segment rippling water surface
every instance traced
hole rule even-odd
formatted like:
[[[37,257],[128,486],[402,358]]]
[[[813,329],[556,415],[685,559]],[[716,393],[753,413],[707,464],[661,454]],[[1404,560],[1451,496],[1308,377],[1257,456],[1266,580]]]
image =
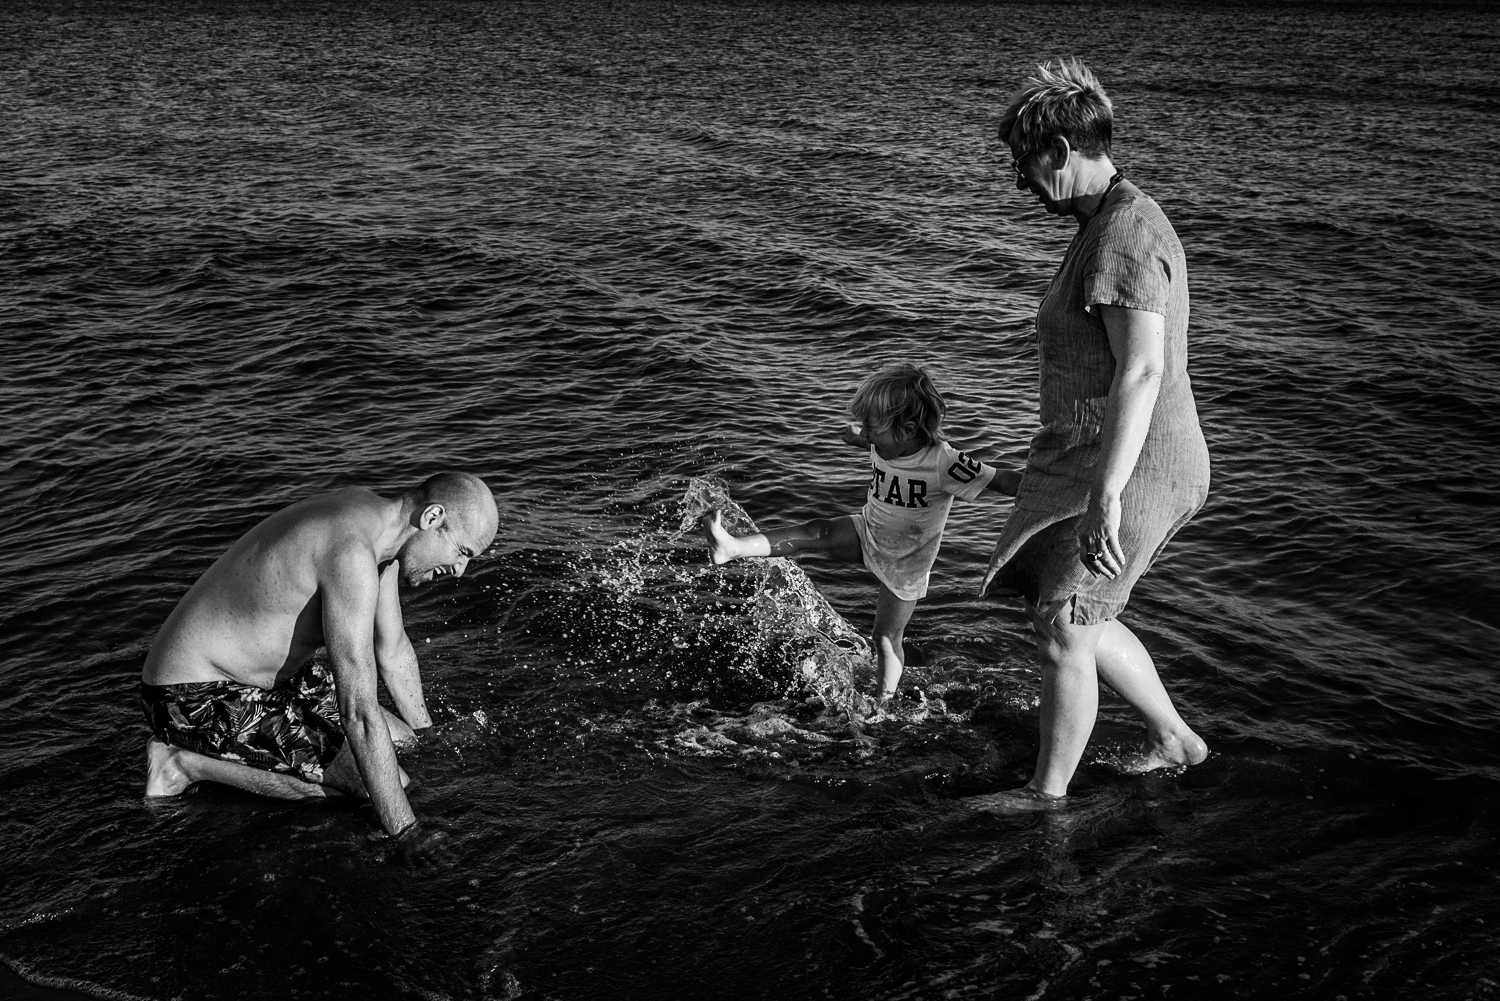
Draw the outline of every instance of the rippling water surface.
[[[1500,13],[1487,4],[180,3],[9,2],[0,13],[0,476],[8,522],[0,541],[0,853],[0,959],[35,982],[145,998],[1258,997],[1493,997],[1497,991],[1500,587],[1500,449],[1500,170]],[[1071,52],[1093,61],[1117,102],[1117,162],[1165,208],[1186,245],[1193,283],[1192,374],[1216,469],[1210,503],[1141,586],[1127,616],[1214,756],[1188,773],[1118,779],[1104,766],[1134,739],[1130,711],[1109,697],[1069,807],[1050,815],[1008,819],[971,811],[961,797],[1016,784],[1035,757],[1037,672],[1020,609],[972,597],[1006,505],[961,505],[908,639],[921,653],[895,718],[862,721],[874,587],[862,570],[817,560],[709,567],[691,522],[711,502],[764,526],[856,508],[864,461],[836,440],[847,395],[874,365],[899,358],[930,365],[952,400],[950,434],[1006,462],[1021,458],[1036,417],[1032,314],[1071,231],[1014,191],[992,132],[1006,96],[1036,60]],[[501,499],[500,546],[467,580],[405,597],[438,726],[407,759],[416,810],[456,838],[444,864],[418,873],[389,862],[366,809],[286,807],[203,786],[176,803],[143,803],[137,666],[158,625],[195,577],[251,523],[297,497],[352,482],[394,492],[442,466],[479,472]]]

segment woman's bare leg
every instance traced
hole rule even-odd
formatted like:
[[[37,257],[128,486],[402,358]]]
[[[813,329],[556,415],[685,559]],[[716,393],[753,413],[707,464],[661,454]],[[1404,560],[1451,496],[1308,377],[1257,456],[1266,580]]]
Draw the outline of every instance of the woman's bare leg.
[[[1090,625],[1075,625],[1054,620],[1046,623],[1031,609],[1042,676],[1040,725],[1041,737],[1037,765],[1031,780],[1021,789],[976,798],[976,806],[1010,811],[1042,808],[1064,796],[1083,754],[1098,713],[1098,681],[1103,680],[1140,714],[1146,722],[1147,734],[1138,757],[1125,767],[1128,772],[1142,772],[1166,766],[1198,764],[1207,756],[1207,746],[1184,722],[1173,707],[1148,652],[1129,628],[1116,620]]]
[[[1030,607],[1042,677],[1039,754],[1032,778],[1021,788],[972,798],[970,802],[976,808],[1007,813],[1049,809],[1063,799],[1092,732],[1098,708],[1098,679],[1095,652],[1106,624],[1076,625],[1055,621],[1045,621]]]
[[[904,667],[904,630],[917,604],[916,599],[908,600],[897,597],[885,584],[881,583],[876,612],[872,639],[875,647],[880,684],[879,697],[883,703],[896,693]]]
[[[1144,719],[1147,732],[1137,757],[1124,766],[1128,772],[1142,772],[1164,767],[1198,764],[1207,757],[1207,745],[1180,717],[1162,683],[1149,653],[1130,629],[1116,619],[1106,622],[1096,650],[1097,675]]]
[[[862,562],[862,552],[859,537],[851,517],[815,520],[801,524],[740,537],[731,536],[722,526],[722,513],[716,509],[705,514],[701,521],[713,563],[722,564],[738,558],[761,558],[773,556],[789,556],[802,552],[816,551],[828,553],[838,559],[848,562]]]
[[[1085,749],[1097,716],[1098,698],[1097,648],[1106,624],[1077,625],[1056,620],[1045,622],[1033,612],[1033,622],[1042,677],[1040,716],[1040,747],[1035,771],[1025,790],[1047,798],[1063,797]]]
[[[1138,758],[1126,766],[1128,771],[1139,772],[1167,766],[1197,764],[1207,756],[1207,745],[1181,720],[1160,680],[1151,657],[1134,633],[1116,619],[1092,625],[1077,625],[1055,621],[1042,623],[1033,615],[1043,679],[1041,706],[1041,744],[1036,771],[1026,788],[1044,796],[1064,796],[1085,749],[1097,715],[1099,679],[1104,681],[1143,717],[1148,731]]]

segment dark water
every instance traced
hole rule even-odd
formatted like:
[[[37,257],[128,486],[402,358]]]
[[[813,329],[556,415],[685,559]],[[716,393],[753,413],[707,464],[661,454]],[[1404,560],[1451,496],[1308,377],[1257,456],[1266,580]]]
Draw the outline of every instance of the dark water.
[[[1500,218],[1500,12],[1486,4],[121,3],[12,0],[0,9],[0,473],[8,524],[0,539],[0,958],[37,983],[154,999],[369,997],[416,998],[1485,998],[1497,995],[1500,568],[1500,257],[1492,238]],[[1035,752],[1037,674],[1020,610],[971,597],[1005,505],[961,505],[908,638],[923,654],[897,719],[858,721],[874,586],[861,570],[816,560],[710,569],[689,524],[708,498],[729,496],[762,526],[854,509],[864,486],[863,460],[835,440],[847,395],[875,364],[903,358],[930,365],[953,402],[949,433],[1004,460],[1021,456],[1036,414],[1031,315],[1071,231],[1015,193],[992,129],[1007,93],[1037,59],[1073,52],[1092,60],[1117,100],[1117,162],[1165,207],[1186,245],[1193,279],[1192,373],[1216,469],[1210,504],[1142,585],[1127,616],[1214,756],[1186,774],[1117,779],[1103,766],[1134,739],[1130,711],[1109,697],[1067,810],[1018,819],[973,812],[961,799],[1024,779]],[[388,860],[366,809],[286,807],[203,786],[177,803],[144,803],[135,672],[155,629],[194,578],[248,525],[295,498],[349,482],[393,491],[449,465],[483,474],[503,505],[499,552],[462,582],[406,596],[438,727],[407,760],[416,811],[456,837],[445,865],[415,873]]]

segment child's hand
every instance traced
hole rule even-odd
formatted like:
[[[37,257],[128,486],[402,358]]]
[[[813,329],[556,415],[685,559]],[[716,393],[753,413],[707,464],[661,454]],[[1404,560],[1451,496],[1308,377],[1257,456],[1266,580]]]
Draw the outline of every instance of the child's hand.
[[[866,448],[870,447],[870,442],[863,436],[859,432],[858,426],[851,424],[847,424],[842,430],[840,434],[841,440],[850,445]]]
[[[1022,473],[1012,469],[997,469],[995,474],[987,485],[988,489],[1006,496],[1017,496],[1022,477]]]

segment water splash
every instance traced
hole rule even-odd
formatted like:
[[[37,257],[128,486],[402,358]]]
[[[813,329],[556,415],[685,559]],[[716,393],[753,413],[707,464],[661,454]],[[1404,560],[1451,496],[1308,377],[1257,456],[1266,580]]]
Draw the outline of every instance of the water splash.
[[[869,701],[856,690],[856,679],[873,668],[873,656],[869,643],[828,602],[796,563],[783,557],[734,561],[713,571],[719,581],[737,578],[741,586],[748,584],[754,594],[746,611],[754,628],[747,653],[758,664],[787,650],[801,651],[795,662],[794,680],[808,696],[821,702],[829,711],[861,716],[870,713]],[[715,476],[690,479],[681,502],[678,536],[699,531],[700,519],[713,510],[720,511],[724,526],[735,535],[757,532],[756,524],[730,494],[726,484]]]
[[[796,562],[784,558],[742,559],[716,567],[708,559],[700,521],[715,509],[731,533],[754,533],[756,525],[719,478],[703,475],[658,492],[633,512],[613,541],[595,536],[566,552],[556,548],[508,552],[487,569],[484,583],[507,676],[494,674],[494,661],[469,645],[463,650],[475,683],[485,687],[477,704],[458,695],[447,736],[454,749],[493,755],[495,768],[536,768],[544,774],[587,769],[600,760],[623,762],[659,755],[731,761],[779,773],[841,775],[879,763],[903,761],[911,747],[940,748],[956,762],[982,758],[985,738],[963,724],[976,716],[1010,712],[1017,678],[960,654],[946,654],[919,668],[924,683],[906,685],[901,696],[880,708],[865,694],[875,687],[872,645],[825,598]],[[546,702],[508,700],[504,692],[547,690]]]

